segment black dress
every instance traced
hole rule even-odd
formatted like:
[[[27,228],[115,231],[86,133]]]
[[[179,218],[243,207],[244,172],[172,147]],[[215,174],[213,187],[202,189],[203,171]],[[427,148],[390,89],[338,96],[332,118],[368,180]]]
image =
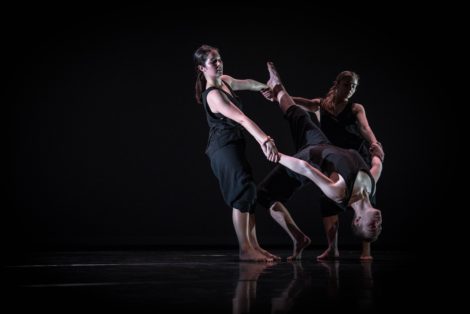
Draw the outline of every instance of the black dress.
[[[206,152],[210,160],[211,167],[215,176],[217,177],[222,195],[227,205],[243,212],[253,213],[256,205],[256,186],[253,179],[252,172],[245,155],[245,141],[243,133],[243,127],[234,121],[220,114],[216,114],[212,112],[207,102],[207,95],[217,87],[210,87],[203,92],[202,98],[208,124],[210,129]],[[229,88],[230,94],[220,88],[221,92],[225,93],[231,102],[241,110],[243,105],[228,84],[222,81]]]

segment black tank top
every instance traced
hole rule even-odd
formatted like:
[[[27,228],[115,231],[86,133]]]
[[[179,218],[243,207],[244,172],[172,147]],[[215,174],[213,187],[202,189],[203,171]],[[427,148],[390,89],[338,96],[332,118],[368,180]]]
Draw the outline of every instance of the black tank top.
[[[222,82],[229,88],[230,94],[220,88],[214,87],[210,87],[202,93],[202,99],[209,128],[209,136],[206,150],[206,154],[210,156],[219,149],[231,143],[244,140],[243,132],[243,127],[236,122],[218,113],[213,113],[210,108],[207,102],[207,96],[210,91],[214,89],[218,89],[227,95],[230,101],[242,111],[242,104],[239,99],[228,84],[222,80]]]
[[[369,166],[371,162],[370,154],[368,150],[368,144],[360,132],[356,115],[352,109],[353,102],[348,102],[343,111],[336,116],[324,109],[320,107],[320,126],[322,130],[333,144],[342,148],[353,149],[359,152],[359,153]]]
[[[344,178],[347,187],[346,192],[346,196],[342,202],[337,204],[345,209],[346,209],[350,200],[356,178],[359,171],[364,171],[371,179],[372,184],[370,197],[375,194],[375,181],[370,171],[368,166],[361,157],[358,152],[352,149],[345,149],[327,144],[318,145],[310,149],[310,157],[312,161],[319,166],[322,172],[329,174],[334,171],[340,174]]]

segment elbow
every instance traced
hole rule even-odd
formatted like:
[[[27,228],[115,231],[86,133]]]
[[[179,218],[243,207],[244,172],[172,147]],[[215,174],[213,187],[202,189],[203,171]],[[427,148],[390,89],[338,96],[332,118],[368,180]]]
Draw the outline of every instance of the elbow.
[[[346,196],[346,192],[345,189],[341,189],[339,188],[333,183],[334,184],[329,184],[327,189],[324,192],[327,197],[336,203],[341,203],[345,197]]]
[[[372,156],[372,167],[373,167],[379,171],[380,172],[382,171],[383,165],[382,160],[377,156]]]
[[[383,167],[381,163],[380,162],[380,167],[379,165],[376,171],[375,176],[374,178],[376,182],[378,181],[381,176]]]
[[[247,125],[250,120],[244,113],[240,112],[241,113],[238,113],[229,117],[230,119],[239,124],[245,127],[247,126]]]
[[[379,175],[380,175],[383,169],[383,165],[381,160],[380,159],[380,158],[377,157],[377,159],[379,159],[379,161],[377,161],[377,166]]]
[[[302,160],[299,164],[299,173],[304,176],[308,176],[310,173],[310,166],[307,162]]]
[[[379,157],[375,156],[374,156],[372,160],[372,164],[371,173],[377,183],[380,177],[382,172],[383,166],[382,162]]]
[[[363,135],[372,134],[372,130],[368,127],[362,126],[360,127],[360,131]]]
[[[236,122],[244,127],[246,127],[246,126],[248,119],[246,117],[242,116],[240,117],[236,119],[235,118],[235,122]]]

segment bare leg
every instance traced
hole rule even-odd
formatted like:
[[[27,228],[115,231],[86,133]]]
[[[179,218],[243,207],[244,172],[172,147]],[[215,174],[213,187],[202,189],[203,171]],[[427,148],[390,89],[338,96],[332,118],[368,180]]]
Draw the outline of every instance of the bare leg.
[[[339,257],[338,244],[338,229],[339,225],[338,220],[338,215],[332,215],[334,216],[324,217],[323,222],[328,243],[328,247],[321,255],[317,256],[317,260],[335,259]]]
[[[249,232],[249,213],[242,213],[237,209],[233,208],[232,214],[232,218],[234,226],[237,236],[239,244],[239,256],[240,260],[245,261],[273,261],[273,258],[269,258],[262,254],[253,247],[250,241]]]
[[[371,251],[371,243],[369,242],[363,241],[362,244],[362,252],[360,258],[360,259],[364,261],[368,261],[373,260],[373,258],[370,253]]]
[[[276,260],[280,260],[281,258],[261,248],[258,242],[256,234],[256,227],[255,215],[250,213],[249,218],[249,239],[251,243],[254,248],[255,249],[260,252],[264,255],[269,258],[272,258]]]
[[[285,114],[290,107],[295,105],[295,102],[287,92],[281,82],[280,77],[272,62],[268,62],[267,64],[270,77],[267,84],[273,91],[274,97],[277,101],[282,112]]]
[[[270,213],[273,219],[288,233],[292,240],[294,245],[293,250],[293,255],[287,258],[290,260],[301,259],[302,252],[311,242],[310,238],[304,234],[296,224],[292,218],[288,211],[283,204],[279,202],[275,202],[270,209]]]

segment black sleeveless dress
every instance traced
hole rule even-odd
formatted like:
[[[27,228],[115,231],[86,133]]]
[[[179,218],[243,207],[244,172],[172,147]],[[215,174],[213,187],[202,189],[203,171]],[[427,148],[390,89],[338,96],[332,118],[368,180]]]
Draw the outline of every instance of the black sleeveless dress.
[[[243,212],[253,213],[256,205],[256,186],[253,179],[252,172],[245,155],[245,141],[243,133],[243,127],[234,121],[220,114],[216,114],[212,112],[207,102],[207,96],[212,90],[217,89],[226,95],[232,103],[240,109],[242,109],[242,104],[228,84],[222,81],[228,88],[231,93],[228,93],[222,89],[214,87],[210,87],[203,92],[202,99],[209,128],[209,136],[206,149],[206,153],[209,158],[212,170],[218,180],[220,189],[224,200],[227,205]]]
[[[320,111],[320,127],[327,137],[334,145],[342,148],[353,149],[359,152],[366,163],[370,166],[371,164],[371,156],[369,152],[369,145],[360,132],[356,114],[352,111],[353,102],[348,102],[343,111],[336,116],[333,115],[329,112],[321,108]]]

